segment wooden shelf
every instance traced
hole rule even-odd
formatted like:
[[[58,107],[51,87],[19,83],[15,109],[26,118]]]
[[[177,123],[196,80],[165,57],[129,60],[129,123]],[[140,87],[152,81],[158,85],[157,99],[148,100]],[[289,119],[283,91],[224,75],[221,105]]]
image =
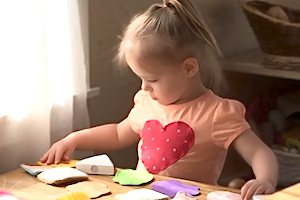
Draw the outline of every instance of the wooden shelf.
[[[300,63],[299,66],[285,67],[285,69],[280,69],[276,68],[276,66],[269,64],[263,64],[264,62],[264,58],[262,53],[259,49],[255,49],[235,56],[233,57],[226,58],[220,62],[224,70],[227,71],[237,72],[251,74],[267,76],[282,78],[296,80],[300,80]]]

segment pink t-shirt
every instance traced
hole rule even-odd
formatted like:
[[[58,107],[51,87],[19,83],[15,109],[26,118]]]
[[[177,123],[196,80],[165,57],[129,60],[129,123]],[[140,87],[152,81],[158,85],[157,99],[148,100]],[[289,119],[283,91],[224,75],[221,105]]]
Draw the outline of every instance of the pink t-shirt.
[[[147,92],[140,90],[135,96],[134,100],[135,104],[128,117],[131,126],[134,131],[139,134],[141,138],[138,146],[139,162],[138,160],[137,170],[146,170],[154,174],[187,179],[210,184],[215,184],[220,174],[224,164],[228,148],[235,138],[250,127],[244,118],[245,112],[245,108],[241,103],[235,100],[221,98],[209,90],[194,100],[181,104],[169,105],[165,106],[152,99]]]

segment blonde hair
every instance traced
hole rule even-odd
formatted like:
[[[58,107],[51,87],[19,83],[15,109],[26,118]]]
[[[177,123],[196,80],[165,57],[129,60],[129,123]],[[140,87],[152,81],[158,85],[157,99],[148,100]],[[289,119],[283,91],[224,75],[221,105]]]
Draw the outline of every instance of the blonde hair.
[[[219,87],[222,80],[222,75],[217,56],[222,54],[213,35],[210,31],[199,12],[196,9],[190,2],[189,0],[163,0],[163,4],[155,4],[143,13],[136,15],[129,24],[125,30],[124,35],[120,44],[117,57],[120,64],[127,65],[125,57],[128,50],[132,45],[137,46],[140,56],[155,56],[156,59],[163,59],[172,62],[182,61],[188,57],[195,57],[198,61],[203,84],[208,88],[215,90]]]

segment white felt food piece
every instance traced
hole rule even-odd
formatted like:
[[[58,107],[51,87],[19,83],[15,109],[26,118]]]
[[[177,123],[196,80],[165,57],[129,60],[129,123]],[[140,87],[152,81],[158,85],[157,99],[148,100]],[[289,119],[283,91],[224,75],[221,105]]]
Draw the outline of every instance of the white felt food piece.
[[[174,198],[171,199],[173,200],[199,200],[198,198],[193,196],[180,191],[178,192],[177,192]]]
[[[261,200],[267,197],[267,196],[271,196],[269,195],[264,194],[262,195],[253,195],[252,200]]]
[[[11,196],[2,196],[1,195],[0,200],[19,200],[15,197]]]
[[[160,193],[153,190],[147,189],[136,189],[123,194],[118,194],[115,196],[115,200],[168,200],[169,198],[168,196]]]
[[[61,167],[59,168],[55,168],[47,170],[37,175],[37,179],[45,183],[50,184],[56,185],[65,184],[70,182],[74,182],[86,180],[88,179],[88,175],[85,173],[73,168],[67,167]]]
[[[216,192],[211,192],[206,196],[207,200],[242,200],[242,198],[240,194],[238,194],[226,191],[214,191]]]
[[[110,159],[107,155],[103,154],[103,155],[94,156],[89,158],[84,159],[76,163],[76,169],[77,169],[84,172],[88,174],[96,174],[109,175],[113,175],[114,173],[114,166]]]

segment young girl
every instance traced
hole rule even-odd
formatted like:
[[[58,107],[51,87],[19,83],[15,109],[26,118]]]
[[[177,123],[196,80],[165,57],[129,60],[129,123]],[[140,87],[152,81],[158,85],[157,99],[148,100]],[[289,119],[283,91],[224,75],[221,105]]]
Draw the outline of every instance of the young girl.
[[[75,132],[54,144],[44,155],[40,160],[49,164],[54,162],[58,163],[63,160],[68,160],[74,149],[92,149],[111,150],[120,149],[139,141],[138,151],[139,157],[137,170],[146,170],[151,173],[197,181],[210,184],[216,184],[224,163],[228,147],[232,144],[242,156],[252,167],[257,178],[249,181],[243,186],[241,191],[243,199],[250,199],[253,194],[272,193],[276,186],[278,172],[276,159],[272,152],[251,130],[244,117],[245,109],[243,105],[237,101],[218,97],[212,90],[221,81],[221,71],[216,61],[217,55],[219,51],[215,40],[200,15],[188,0],[165,0],[162,5],[153,5],[145,12],[135,17],[127,27],[119,49],[119,60],[126,63],[136,75],[140,77],[142,81],[141,90],[137,92],[134,98],[134,105],[127,118],[117,124],[109,124]]]

